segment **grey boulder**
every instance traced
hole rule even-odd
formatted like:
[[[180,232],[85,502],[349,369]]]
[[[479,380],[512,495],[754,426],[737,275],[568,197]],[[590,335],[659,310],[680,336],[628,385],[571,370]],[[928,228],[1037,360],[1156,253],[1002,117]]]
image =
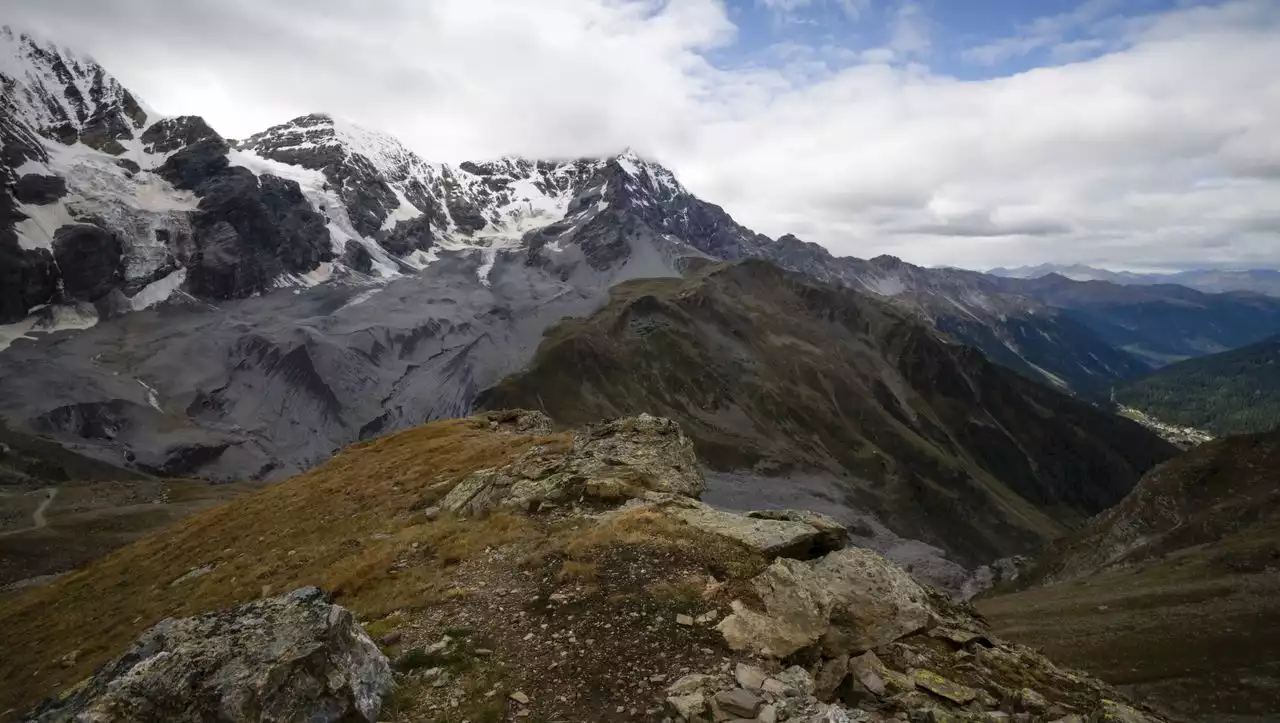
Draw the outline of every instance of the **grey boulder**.
[[[125,654],[103,667],[92,678],[60,698],[50,699],[25,719],[37,723],[203,723],[207,721],[258,721],[274,723],[372,723],[377,720],[383,697],[392,687],[392,673],[387,659],[345,608],[328,603],[318,588],[304,588],[280,597],[260,600],[235,609],[181,619],[166,619],[142,635]]]
[[[816,645],[826,657],[857,654],[926,628],[935,618],[927,592],[902,570],[871,550],[852,548],[834,552],[812,563],[780,558],[752,581],[752,587],[764,610],[755,610],[735,600],[732,613],[717,626],[731,649],[749,651],[768,657],[783,658]]]
[[[639,416],[583,427],[576,431],[569,452],[557,452],[545,445],[537,445],[509,465],[476,472],[463,479],[439,504],[443,510],[470,517],[500,508],[536,511],[543,506],[587,499],[603,503],[621,502],[655,491],[694,498],[703,491],[704,483],[691,442],[674,421],[643,414]],[[546,425],[534,420],[527,423],[529,433],[546,432]]]

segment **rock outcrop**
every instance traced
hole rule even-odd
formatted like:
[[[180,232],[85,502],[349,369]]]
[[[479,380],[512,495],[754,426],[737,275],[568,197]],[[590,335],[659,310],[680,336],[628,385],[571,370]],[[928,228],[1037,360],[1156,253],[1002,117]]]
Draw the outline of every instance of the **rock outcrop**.
[[[61,177],[53,175],[33,174],[25,174],[18,179],[14,187],[14,197],[21,203],[40,205],[52,203],[66,195],[67,191],[66,181]]]
[[[395,657],[398,720],[663,720],[667,723],[979,722],[1054,723],[1160,723],[1103,682],[1057,666],[1034,650],[995,638],[972,609],[912,580],[906,572],[868,549],[822,551],[821,545],[844,541],[838,524],[818,514],[784,510],[739,514],[713,509],[690,496],[702,490],[688,441],[674,422],[644,415],[586,427],[567,440],[541,413],[516,410],[439,423],[350,449],[316,472],[280,484],[120,553],[126,562],[103,578],[97,568],[58,584],[64,589],[97,578],[110,595],[152,595],[145,604],[177,606],[236,584],[242,569],[219,562],[260,557],[265,537],[300,567],[263,569],[253,582],[334,577],[353,609],[399,609],[363,623]],[[391,676],[387,662],[346,613],[311,588],[221,613],[162,623],[86,682],[37,709],[30,721],[374,721]],[[131,557],[170,549],[183,558],[140,571],[141,581],[119,582]],[[312,526],[295,534],[277,512],[283,504],[307,508]],[[462,491],[444,506],[473,520],[426,512],[450,483]],[[77,664],[65,638],[38,658]],[[49,600],[66,599],[73,615],[88,596],[59,596],[55,586]],[[495,457],[512,463],[461,477]],[[230,525],[245,525],[230,539],[219,535]],[[823,555],[806,562],[786,554]],[[58,678],[63,687],[84,671]]]
[[[61,276],[64,293],[68,298],[95,302],[123,283],[123,247],[119,238],[98,226],[89,224],[69,224],[58,229],[54,236],[53,251]]]
[[[746,650],[769,657],[784,658],[816,644],[827,657],[860,653],[925,628],[932,619],[927,592],[906,573],[877,554],[866,549],[845,549],[830,554],[811,564],[792,559],[779,559],[752,581],[752,587],[763,606],[763,611],[754,610],[740,602],[734,603],[734,613],[718,625],[731,649]]]
[[[141,636],[130,650],[98,671],[92,678],[63,696],[47,701],[25,719],[34,723],[89,721],[96,723],[201,723],[207,721],[270,721],[274,723],[373,723],[392,684],[390,663],[347,610],[327,602],[317,588],[303,588],[281,597],[265,599],[231,610],[190,618],[165,620]]]
[[[694,498],[702,492],[704,483],[691,442],[673,421],[644,414],[637,416],[584,427],[575,432],[571,448],[566,452],[557,451],[546,445],[537,445],[508,466],[478,471],[465,478],[439,504],[443,510],[470,517],[500,508],[536,511],[545,506],[586,499],[618,503],[653,491]]]

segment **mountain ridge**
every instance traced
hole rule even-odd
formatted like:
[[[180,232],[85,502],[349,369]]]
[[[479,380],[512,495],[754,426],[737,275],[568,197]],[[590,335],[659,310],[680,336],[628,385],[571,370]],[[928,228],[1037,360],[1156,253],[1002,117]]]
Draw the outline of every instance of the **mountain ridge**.
[[[985,273],[997,276],[1024,279],[1035,279],[1055,273],[1076,281],[1086,281],[1099,280],[1128,285],[1146,285],[1170,283],[1185,286],[1209,293],[1237,291],[1253,292],[1275,297],[1280,295],[1280,270],[1258,268],[1254,269],[1197,269],[1169,272],[1144,272],[1116,271],[1080,264],[1042,264],[1037,266],[1001,267],[990,269]]]
[[[646,411],[677,420],[694,441],[702,460],[721,472],[752,468],[783,487],[799,472],[833,475],[850,508],[869,511],[897,533],[935,545],[971,565],[1034,550],[1039,543],[1066,532],[1066,526],[1117,502],[1147,467],[1172,455],[1173,449],[1138,426],[1043,387],[990,362],[972,348],[944,341],[914,316],[859,292],[814,281],[758,259],[709,266],[682,279],[641,280],[615,286],[609,303],[588,318],[568,320],[549,329],[531,363],[478,397],[480,408],[537,408],[564,425]]]

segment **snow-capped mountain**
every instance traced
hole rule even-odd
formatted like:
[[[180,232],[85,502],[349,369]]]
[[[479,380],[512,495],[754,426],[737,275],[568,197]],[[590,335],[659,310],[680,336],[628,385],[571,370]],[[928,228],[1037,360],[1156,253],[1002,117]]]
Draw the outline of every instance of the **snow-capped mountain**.
[[[307,286],[333,279],[357,284],[382,282],[423,269],[443,252],[469,252],[482,258],[478,274],[487,275],[499,253],[520,247],[524,235],[560,222],[570,224],[558,236],[570,235],[607,206],[642,197],[643,204],[685,193],[670,173],[629,153],[613,158],[564,161],[502,160],[453,166],[425,161],[390,136],[319,114],[307,115],[232,144],[198,117],[160,118],[92,60],[6,29],[0,37],[6,93],[0,129],[23,143],[8,143],[5,255],[0,256],[0,272],[15,279],[0,309],[0,321],[21,323],[30,311],[77,305],[81,316],[113,314],[148,306],[179,290],[209,300],[247,297],[280,286]],[[543,254],[563,249],[560,237]],[[28,328],[49,321],[27,318]],[[630,180],[610,182],[615,174]]]
[[[0,73],[3,77],[4,93],[0,105],[12,118],[59,142],[69,145],[76,142],[116,155],[123,154],[130,143],[157,115],[91,59],[4,26],[0,28]]]
[[[846,259],[788,235],[774,241],[740,225],[722,208],[693,196],[665,167],[629,152],[606,158],[557,160],[502,159],[453,165],[427,161],[388,135],[318,114],[303,116],[236,142],[225,138],[198,116],[159,117],[93,61],[10,31],[0,34],[4,94],[0,121],[0,415],[27,429],[74,442],[92,453],[164,474],[278,477],[314,464],[351,441],[436,418],[467,414],[479,393],[530,362],[546,330],[566,317],[588,315],[606,303],[612,286],[628,280],[677,276],[711,262],[761,258],[791,271],[879,297],[1028,376],[1074,391],[1099,389],[1147,367],[1064,306],[1033,298],[1010,281],[973,272],[924,269],[890,257]],[[1260,318],[1256,309],[1234,305],[1240,319]],[[77,334],[40,334],[73,327]]]

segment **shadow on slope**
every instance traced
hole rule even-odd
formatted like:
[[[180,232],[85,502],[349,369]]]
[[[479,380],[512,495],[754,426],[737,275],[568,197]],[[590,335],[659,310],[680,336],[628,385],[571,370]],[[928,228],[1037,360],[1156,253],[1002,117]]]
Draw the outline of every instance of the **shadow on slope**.
[[[1041,585],[980,601],[979,607],[1005,635],[1041,647],[1052,656],[1155,699],[1192,720],[1273,720],[1280,707],[1280,612],[1273,602],[1280,593],[1280,493],[1275,482],[1280,471],[1280,432],[1215,440],[1153,469],[1120,504],[1091,520],[1081,531],[1054,545],[1020,586]]]

